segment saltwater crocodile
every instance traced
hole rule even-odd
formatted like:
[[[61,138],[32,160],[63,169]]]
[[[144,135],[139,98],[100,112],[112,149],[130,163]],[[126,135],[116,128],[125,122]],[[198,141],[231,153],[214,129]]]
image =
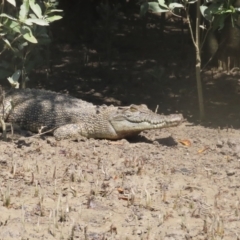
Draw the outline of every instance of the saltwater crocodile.
[[[119,139],[139,134],[142,130],[157,129],[168,127],[175,126],[181,123],[183,119],[182,114],[174,114],[166,116],[155,113],[148,109],[146,105],[133,105],[120,107],[103,105],[97,106],[85,101],[66,95],[44,90],[30,89],[14,89],[7,92],[0,105],[0,116],[5,122],[14,123],[25,129],[35,132],[53,130],[53,134],[57,140],[70,138],[77,139],[82,136],[88,138],[111,139]]]

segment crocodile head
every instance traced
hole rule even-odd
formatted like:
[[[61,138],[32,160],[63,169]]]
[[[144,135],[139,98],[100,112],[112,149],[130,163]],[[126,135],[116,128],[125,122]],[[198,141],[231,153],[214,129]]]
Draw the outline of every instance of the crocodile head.
[[[115,132],[116,132],[117,138],[123,138],[125,137],[139,134],[141,131],[153,129],[159,129],[179,125],[183,121],[183,117],[181,114],[177,114],[167,115],[168,116],[158,114],[153,112],[145,105],[131,105],[127,107],[118,107],[116,112],[112,114],[109,120]]]

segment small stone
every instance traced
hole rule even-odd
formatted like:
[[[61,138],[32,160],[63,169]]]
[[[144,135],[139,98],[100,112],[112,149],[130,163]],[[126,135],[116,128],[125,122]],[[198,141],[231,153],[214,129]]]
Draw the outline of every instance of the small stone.
[[[218,140],[216,144],[216,145],[218,148],[222,148],[224,144],[223,141],[219,140]]]
[[[139,231],[138,229],[136,233],[138,234],[136,235],[141,235],[142,233],[143,232],[139,229]]]
[[[231,176],[235,175],[235,170],[233,169],[230,169],[226,170],[226,172],[227,176]]]
[[[53,138],[49,138],[48,137],[47,142],[50,146],[55,147],[57,144],[56,140]]]

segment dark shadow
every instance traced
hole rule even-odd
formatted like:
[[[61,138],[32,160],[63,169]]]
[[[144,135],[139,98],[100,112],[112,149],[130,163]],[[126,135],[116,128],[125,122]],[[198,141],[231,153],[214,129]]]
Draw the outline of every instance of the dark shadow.
[[[30,147],[32,143],[31,142],[27,142],[24,140],[17,140],[19,141],[15,142],[17,146],[17,148],[22,148],[22,146],[29,147]]]
[[[165,138],[155,139],[154,141],[150,140],[144,136],[140,135],[139,135],[129,138],[126,139],[131,143],[139,143],[141,142],[153,144],[151,143],[156,142],[161,145],[170,147],[175,146],[178,144],[171,136]]]
[[[108,31],[111,36],[111,44],[107,47],[107,34],[103,30],[104,23],[96,8],[96,1],[75,1],[71,4],[67,1],[61,1],[65,14],[63,21],[56,22],[52,27],[54,41],[51,47],[51,72],[46,75],[46,69],[50,66],[45,66],[30,74],[29,87],[49,89],[57,92],[68,93],[76,97],[96,104],[119,105],[139,104],[143,103],[153,110],[159,105],[159,113],[168,114],[177,112],[182,113],[189,122],[212,128],[227,127],[240,128],[240,96],[237,92],[239,73],[235,72],[226,73],[217,71],[205,71],[202,75],[206,118],[205,122],[199,122],[198,97],[195,76],[195,59],[194,50],[186,24],[171,16],[167,16],[163,24],[160,20],[160,15],[148,14],[144,21],[139,17],[139,5],[136,5],[136,1],[127,1],[134,5],[124,5],[126,1],[121,1],[122,5],[116,15],[116,28]],[[111,55],[107,54],[111,49]]]
[[[153,142],[144,136],[142,135],[137,135],[135,136],[129,137],[127,138],[128,142],[133,143],[137,143],[142,142],[147,143],[151,143]]]
[[[156,141],[160,144],[165,146],[170,147],[177,146],[178,144],[173,137],[170,136],[168,137],[155,140]]]

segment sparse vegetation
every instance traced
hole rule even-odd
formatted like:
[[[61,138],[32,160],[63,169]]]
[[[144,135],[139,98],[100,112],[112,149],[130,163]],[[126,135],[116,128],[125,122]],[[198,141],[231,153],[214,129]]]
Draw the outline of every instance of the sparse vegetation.
[[[62,16],[58,14],[63,11],[56,8],[58,1],[54,0],[45,1],[33,0],[25,0],[21,1],[11,0],[2,0],[0,7],[0,34],[1,38],[0,47],[0,54],[1,58],[0,65],[0,80],[9,77],[9,81],[14,87],[18,88],[19,84],[18,80],[21,75],[21,85],[24,89],[29,78],[30,71],[40,64],[43,64],[44,60],[49,62],[49,50],[48,45],[51,41],[49,29],[47,27],[53,22],[62,18]]]

